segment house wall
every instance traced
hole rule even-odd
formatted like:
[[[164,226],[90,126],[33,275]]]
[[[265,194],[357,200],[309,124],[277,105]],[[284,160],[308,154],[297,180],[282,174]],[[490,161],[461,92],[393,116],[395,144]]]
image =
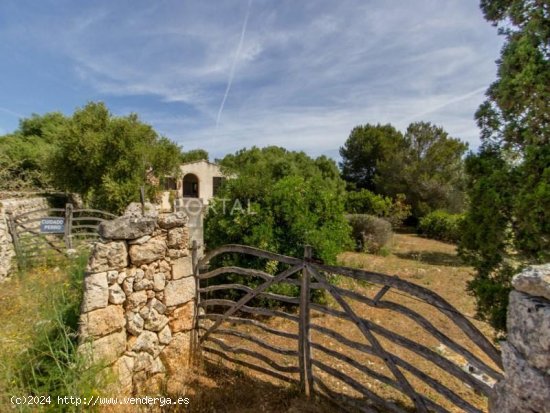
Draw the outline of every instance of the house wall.
[[[201,198],[205,204],[208,204],[213,195],[213,177],[224,177],[218,165],[204,161],[195,162],[182,165],[180,167],[182,178],[187,174],[191,173],[197,176],[199,180],[199,198]]]

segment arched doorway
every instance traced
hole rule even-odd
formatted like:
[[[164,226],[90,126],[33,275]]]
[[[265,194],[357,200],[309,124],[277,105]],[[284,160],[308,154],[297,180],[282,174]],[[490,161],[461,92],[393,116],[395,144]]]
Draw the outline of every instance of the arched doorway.
[[[183,181],[183,197],[199,198],[199,180],[197,176],[193,174],[189,173],[184,176]]]

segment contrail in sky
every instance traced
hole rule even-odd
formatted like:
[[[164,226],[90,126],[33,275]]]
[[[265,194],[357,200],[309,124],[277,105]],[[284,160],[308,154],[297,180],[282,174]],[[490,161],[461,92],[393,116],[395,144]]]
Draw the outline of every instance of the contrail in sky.
[[[451,104],[456,103],[477,95],[487,90],[487,86],[485,86],[460,96],[451,99],[447,101],[440,104],[434,106],[422,112],[418,113],[401,121],[403,122],[408,122],[436,111],[445,107]]]
[[[251,8],[252,0],[249,0],[247,9],[241,33],[239,42],[234,59],[232,65],[228,81],[226,88],[220,107],[218,111],[216,122],[216,127],[218,127],[225,103],[231,88],[234,77],[236,66],[239,59],[246,31]]]
[[[19,113],[3,107],[0,107],[0,111],[1,111],[14,116],[16,117],[23,118],[24,116],[23,114]]]

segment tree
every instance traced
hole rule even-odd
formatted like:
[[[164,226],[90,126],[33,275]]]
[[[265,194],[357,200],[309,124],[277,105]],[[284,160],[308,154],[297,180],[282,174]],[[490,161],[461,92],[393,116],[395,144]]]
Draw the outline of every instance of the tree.
[[[467,148],[466,144],[457,139],[450,137],[442,128],[426,122],[410,124],[404,136],[390,125],[380,126],[365,125],[354,128],[344,146],[340,149],[342,176],[357,188],[366,188],[378,194],[395,198],[403,194],[412,208],[413,217],[417,219],[436,209],[445,209],[451,212],[459,212],[463,206],[463,156]]]
[[[249,245],[292,256],[302,256],[305,243],[312,245],[317,256],[327,262],[335,263],[337,254],[350,245],[350,229],[344,217],[344,189],[345,183],[341,180],[335,163],[324,157],[312,159],[302,152],[293,152],[277,147],[258,148],[254,147],[226,156],[221,162],[222,167],[236,177],[226,181],[217,200],[207,215],[205,226],[205,236],[208,247],[213,248],[228,243],[239,243]],[[225,211],[222,210],[221,199],[225,199]]]
[[[388,161],[397,153],[401,151],[404,147],[405,143],[403,135],[390,124],[382,125],[375,125],[367,124],[363,126],[358,126],[353,129],[343,147],[339,148],[342,159],[340,166],[342,173],[342,177],[347,181],[354,184],[359,189],[363,188],[373,191],[376,189],[375,179],[379,174],[379,166]]]
[[[154,197],[157,188],[150,179],[152,173],[158,177],[173,174],[179,164],[181,155],[180,148],[166,138],[158,136],[152,127],[141,122],[136,114],[123,117],[113,117],[103,103],[90,103],[76,111],[70,120],[58,130],[58,141],[54,152],[49,161],[48,167],[54,183],[60,189],[80,193],[88,204],[94,207],[120,213],[129,202],[139,200],[139,186],[146,186],[149,197]]]
[[[525,265],[546,262],[550,257],[550,136],[550,10],[546,2],[519,0],[483,0],[480,5],[486,19],[499,27],[499,31],[506,39],[498,65],[497,79],[486,91],[487,98],[476,113],[476,118],[481,131],[482,146],[477,154],[470,154],[466,162],[468,178],[467,189],[470,200],[470,207],[464,221],[460,253],[476,270],[476,276],[468,286],[477,299],[479,316],[501,331],[505,330],[506,310],[511,277]]]
[[[34,114],[29,118],[21,120],[18,129],[13,133],[0,137],[0,188],[7,190],[33,190],[51,188],[51,180],[46,167],[47,161],[57,141],[58,136],[57,132],[68,120],[63,114],[53,112],[41,116]]]
[[[207,151],[202,149],[195,149],[183,153],[181,157],[181,162],[184,163],[197,161],[204,160],[208,161],[209,159],[209,155]]]
[[[380,164],[378,173],[374,180],[378,192],[394,197],[403,193],[412,208],[412,215],[417,218],[424,216],[434,210],[443,209],[454,213],[462,211],[464,206],[464,183],[463,156],[467,149],[467,144],[455,138],[450,137],[446,131],[440,127],[427,122],[417,122],[409,125],[404,136],[405,143],[402,150],[396,153],[385,162]]]

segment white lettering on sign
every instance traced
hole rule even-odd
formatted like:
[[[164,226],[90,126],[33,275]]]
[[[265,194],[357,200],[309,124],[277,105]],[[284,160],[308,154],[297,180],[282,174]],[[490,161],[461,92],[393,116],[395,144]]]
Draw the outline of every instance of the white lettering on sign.
[[[45,218],[40,220],[40,233],[64,233],[64,218]]]

